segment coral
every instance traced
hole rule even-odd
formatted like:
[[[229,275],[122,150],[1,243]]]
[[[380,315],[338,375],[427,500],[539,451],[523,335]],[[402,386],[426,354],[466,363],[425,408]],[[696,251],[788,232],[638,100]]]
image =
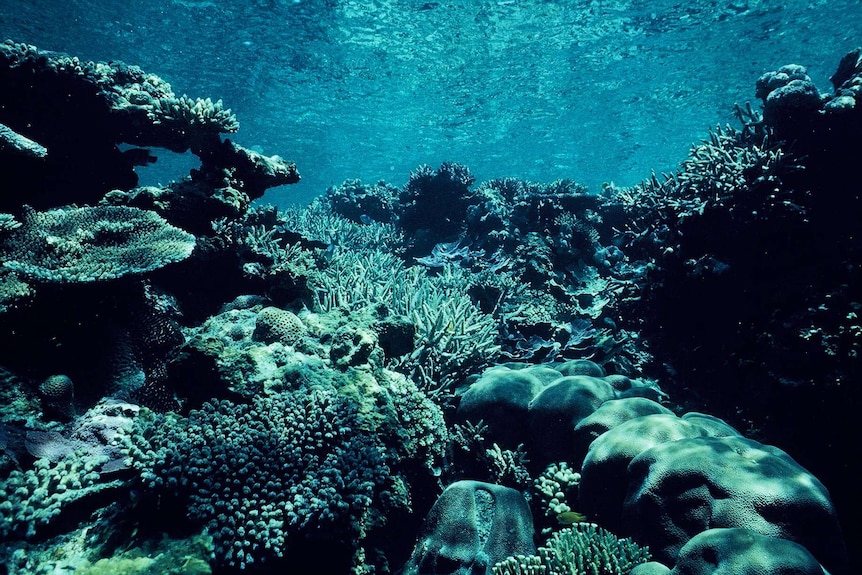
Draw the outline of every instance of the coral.
[[[194,237],[170,225],[154,213],[134,208],[104,206],[58,209],[40,212],[30,209],[24,211],[22,226],[5,234],[0,247],[5,256],[4,267],[12,271],[43,282],[71,283],[104,281],[130,275],[144,274],[186,258],[190,255],[195,245]]]
[[[627,575],[636,565],[647,562],[650,558],[649,550],[628,539],[620,539],[611,533],[594,524],[580,523],[572,527],[554,533],[544,547],[538,548],[538,555],[522,556],[513,556],[493,565],[493,575]]]
[[[119,104],[118,109],[127,106],[145,106],[148,118],[152,121],[153,125],[162,127],[170,131],[171,135],[180,141],[187,131],[203,140],[208,140],[220,133],[232,133],[238,131],[239,123],[229,108],[225,109],[221,100],[214,102],[209,98],[203,99],[199,98],[193,99],[185,95],[177,98],[172,95],[155,98],[141,97],[141,91],[134,94],[124,95],[129,104]],[[190,146],[195,147],[199,142],[191,142]]]
[[[502,447],[511,448],[524,441],[523,429],[510,424],[514,421],[526,421],[530,403],[543,386],[542,381],[531,373],[532,368],[514,369],[504,365],[488,368],[462,395],[457,410],[458,419],[476,422],[483,421],[488,427],[487,438],[492,441],[499,442]]]
[[[278,156],[266,156],[237,144],[228,139],[222,142],[210,144],[205,148],[197,152],[201,159],[201,166],[199,170],[193,170],[191,176],[192,181],[203,181],[212,185],[218,193],[218,189],[237,190],[244,195],[243,201],[247,202],[261,197],[266,189],[271,187],[296,183],[300,181],[300,176],[294,163],[286,161]],[[244,212],[248,205],[244,205],[239,213]]]
[[[392,366],[427,385],[428,390],[450,388],[497,357],[499,349],[495,342],[498,325],[494,318],[478,309],[466,292],[469,288],[468,274],[448,265],[437,276],[431,276],[420,267],[405,268],[404,263],[394,256],[379,250],[341,254],[319,273],[312,275],[310,282],[317,295],[317,305],[323,311],[333,311],[339,308],[355,311],[384,308],[386,317],[405,317],[415,328],[413,352],[393,360]]]
[[[847,557],[835,510],[823,484],[780,449],[737,436],[715,437],[702,436],[662,443],[639,454],[632,461],[627,470],[629,485],[623,512],[624,528],[639,541],[649,544],[660,561],[674,562],[683,544],[712,527],[740,527],[765,536],[787,539],[803,546],[830,571],[845,572]]]
[[[465,293],[449,283],[444,275],[424,282],[411,269],[406,286],[413,284],[414,293],[405,292],[401,303],[416,327],[415,350],[399,363],[399,368],[419,379],[424,379],[432,390],[453,389],[470,375],[477,372],[493,361],[498,356],[499,350],[496,340],[498,325],[492,316],[482,313]]]
[[[592,442],[604,433],[630,420],[647,415],[658,414],[674,415],[672,411],[653,400],[642,397],[624,397],[619,399],[613,399],[605,402],[595,411],[578,422],[574,429],[575,435],[575,447],[572,457],[573,461],[582,462],[585,457]]]
[[[380,364],[379,355],[381,351],[377,344],[377,336],[372,330],[359,328],[348,325],[337,330],[332,336],[332,342],[330,348],[329,358],[333,366],[344,371],[351,366],[359,366],[367,364]]]
[[[536,365],[512,362],[488,368],[478,377],[470,378],[466,387],[459,388],[460,401],[457,410],[458,420],[476,422],[482,421],[487,428],[485,434],[490,441],[499,442],[501,447],[513,449],[520,443],[527,445],[532,462],[543,466],[556,461],[581,461],[572,459],[573,450],[578,451],[581,446],[577,430],[580,422],[594,413],[603,405],[613,400],[638,395],[657,395],[661,393],[653,384],[617,375],[599,377],[581,374],[605,374],[599,365],[587,360],[572,360],[567,362]],[[527,425],[527,431],[511,424],[514,420]]]
[[[705,531],[695,536],[681,548],[672,574],[705,575],[723,572],[732,573],[736,575],[778,575],[788,573],[803,575],[822,575],[826,571],[809,551],[799,544],[785,539],[765,536],[749,530],[737,528],[718,528]]]
[[[570,503],[574,503],[581,475],[564,462],[550,464],[533,482],[533,492],[537,495],[539,503],[545,517],[552,519],[561,514],[573,511]]]
[[[757,81],[755,96],[764,101],[764,120],[773,125],[780,121],[799,120],[800,116],[805,117],[817,112],[821,105],[821,97],[804,67],[797,65],[782,66],[778,71],[763,74]]]
[[[586,376],[562,376],[542,389],[530,402],[528,421],[530,433],[530,443],[535,459],[541,457],[543,461],[560,461],[568,457],[574,442],[574,428],[581,420],[591,414],[606,401],[616,398],[616,393],[609,383],[602,378]]]
[[[595,573],[602,575],[625,575],[636,565],[650,560],[650,552],[629,539],[620,539],[594,524],[582,523],[554,534],[544,547],[539,550],[540,555],[551,573],[566,573],[584,575]]]
[[[581,469],[582,475],[578,493],[578,509],[607,528],[616,531],[621,529],[623,504],[628,487],[627,469],[632,460],[641,453],[657,445],[689,438],[739,435],[736,431],[726,424],[719,426],[714,421],[704,425],[698,418],[691,419],[688,414],[680,418],[673,414],[659,413],[638,417],[625,421],[603,433],[591,443]]]
[[[62,375],[53,375],[44,380],[40,385],[38,389],[41,397],[43,409],[47,417],[63,421],[68,421],[75,417],[74,394],[74,386],[72,381],[68,376]]]
[[[194,139],[237,131],[239,126],[235,117],[218,102],[213,103],[210,99],[194,99],[184,96],[177,99],[168,83],[157,76],[146,73],[138,67],[115,62],[110,63],[82,61],[75,57],[41,51],[34,47],[7,41],[0,48],[0,60],[12,78],[18,79],[17,73],[38,75],[40,82],[31,82],[30,94],[34,107],[41,103],[31,96],[48,97],[39,90],[50,85],[72,87],[75,94],[69,99],[82,106],[85,98],[103,105],[102,112],[112,119],[106,124],[115,134],[117,142],[124,141],[138,145],[153,146],[160,145],[176,151],[185,151]]]
[[[420,255],[428,253],[434,244],[451,241],[457,238],[466,215],[468,207],[475,199],[469,189],[475,180],[467,167],[460,164],[450,163],[443,163],[438,170],[433,170],[430,166],[424,165],[415,170],[399,195],[397,212],[398,216],[398,224],[407,234],[410,244],[407,251],[408,255]]]
[[[128,190],[138,183],[133,166],[153,160],[148,150],[137,148],[123,152],[116,146],[121,143],[150,147],[163,147],[180,153],[192,148],[195,152],[222,147],[218,134],[236,131],[238,124],[235,117],[218,102],[175,96],[167,82],[136,67],[119,63],[89,62],[22,44],[0,43],[0,80],[7,89],[0,98],[0,121],[19,136],[38,143],[27,147],[32,153],[21,162],[17,159],[21,154],[11,152],[0,157],[2,183],[12,185],[28,182],[27,198],[23,200],[16,194],[6,194],[0,203],[4,209],[13,209],[26,202],[39,209],[74,203],[95,203],[110,189]],[[76,182],[74,187],[57,183]],[[49,150],[49,154],[40,154],[41,149]]]
[[[290,547],[299,543],[298,537],[348,538],[361,536],[364,518],[390,474],[372,437],[363,431],[354,404],[330,391],[301,391],[276,397],[256,398],[251,405],[237,405],[226,401],[204,404],[201,410],[192,412],[188,420],[160,425],[150,440],[150,451],[140,453],[136,463],[148,488],[186,499],[191,518],[205,525],[213,537],[219,563],[241,568],[282,558]]]
[[[268,344],[278,341],[287,346],[295,345],[305,335],[306,329],[301,320],[292,312],[275,307],[269,306],[258,312],[253,333],[252,339]]]
[[[346,180],[341,185],[328,188],[323,197],[317,200],[327,205],[330,211],[355,223],[370,224],[375,223],[391,223],[395,218],[394,211],[398,196],[398,189],[382,181],[372,185],[362,184],[361,180]]]
[[[73,452],[54,464],[46,459],[36,459],[32,469],[14,470],[0,483],[0,539],[17,538],[30,539],[45,531],[51,531],[59,523],[64,512],[73,510],[74,514],[66,519],[77,521],[86,516],[80,513],[89,506],[97,509],[101,504],[100,494],[124,486],[122,480],[111,480],[100,475],[100,467],[109,460],[107,456],[86,451]]]
[[[13,152],[21,156],[33,158],[44,158],[47,154],[47,149],[36,142],[19,134],[3,124],[0,124],[0,153]]]
[[[374,221],[366,223],[358,223],[331,211],[331,207],[321,199],[317,199],[304,209],[293,206],[284,212],[285,225],[308,239],[321,243],[323,248],[331,246],[336,253],[346,253],[376,251],[397,255],[403,252],[404,237],[402,231],[393,224]]]
[[[425,518],[417,543],[409,560],[402,570],[405,575],[427,574],[432,575],[452,575],[460,573],[474,573],[478,575],[490,575],[494,564],[511,555],[531,554],[535,551],[532,519],[529,508],[522,495],[514,489],[476,481],[459,481],[448,486],[439,497]]]

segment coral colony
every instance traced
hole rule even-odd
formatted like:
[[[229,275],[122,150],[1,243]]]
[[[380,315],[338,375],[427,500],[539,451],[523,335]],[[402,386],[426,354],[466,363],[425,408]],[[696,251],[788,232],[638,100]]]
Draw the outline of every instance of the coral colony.
[[[858,134],[862,132],[862,61],[858,50],[841,59],[830,95],[821,95],[801,66],[787,66],[756,80],[763,109],[738,108],[739,126],[716,127],[673,172],[625,189],[609,185],[597,195],[571,180],[538,183],[509,178],[478,182],[464,165],[419,166],[402,186],[348,180],[303,207],[282,211],[256,203],[267,188],[299,181],[295,164],[241,147],[230,139],[239,122],[221,102],[175,95],[165,81],[134,66],[90,62],[8,41],[0,46],[0,330],[0,555],[8,573],[145,573],[566,574],[851,573],[841,527],[852,533],[851,490],[837,479],[849,472],[819,446],[839,439],[840,421],[857,417],[860,325]],[[154,147],[195,154],[201,166],[165,187],[138,187],[135,166],[153,161]]]

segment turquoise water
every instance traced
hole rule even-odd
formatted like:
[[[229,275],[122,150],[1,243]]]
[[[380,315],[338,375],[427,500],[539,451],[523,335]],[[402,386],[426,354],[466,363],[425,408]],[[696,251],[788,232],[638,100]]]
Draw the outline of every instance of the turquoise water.
[[[857,571],[853,543],[862,537],[858,491],[862,353],[862,193],[858,184],[862,103],[862,3],[855,1],[499,2],[71,1],[0,1],[0,76],[0,575],[313,572],[387,575],[521,574],[538,546],[604,529],[633,540],[629,548],[578,555],[645,558],[644,544],[662,564],[648,573],[754,572],[845,575]],[[752,102],[750,116],[736,118],[734,104]]]
[[[238,142],[295,160],[304,178],[300,185],[269,192],[268,201],[281,204],[304,202],[348,178],[403,184],[416,166],[454,160],[468,165],[479,180],[510,175],[539,182],[571,177],[596,191],[605,180],[630,186],[656,171],[671,171],[691,144],[705,136],[708,127],[732,121],[732,104],[753,100],[753,84],[760,74],[791,62],[805,65],[822,91],[840,56],[860,43],[862,36],[862,3],[855,0],[792,2],[745,0],[547,2],[538,0],[449,2],[403,1],[338,2],[262,0],[241,2],[128,0],[123,2],[4,0],[0,4],[0,36],[96,60],[121,60],[166,78],[177,93],[223,99],[242,121]],[[165,182],[188,169],[177,159],[164,157],[143,179],[143,183]]]

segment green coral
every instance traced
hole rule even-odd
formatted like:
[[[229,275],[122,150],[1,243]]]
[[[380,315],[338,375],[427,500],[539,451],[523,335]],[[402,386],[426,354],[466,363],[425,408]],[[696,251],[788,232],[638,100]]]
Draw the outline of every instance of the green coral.
[[[32,469],[12,471],[0,484],[0,539],[15,538],[34,538],[40,529],[54,522],[68,506],[101,492],[119,487],[123,484],[120,480],[104,481],[98,470],[109,460],[105,455],[94,456],[86,451],[68,455],[56,463],[37,458]]]
[[[539,547],[537,556],[514,556],[496,564],[492,569],[493,575],[626,575],[637,565],[650,560],[649,549],[640,546],[629,539],[621,539],[594,524],[581,523],[555,533],[544,547]]]
[[[0,253],[4,258],[3,265],[6,269],[43,282],[71,283],[103,281],[130,275],[143,274],[189,257],[195,246],[195,237],[169,224],[154,212],[124,206],[98,206],[57,209],[41,212],[26,208],[21,226],[6,233],[0,244]]]

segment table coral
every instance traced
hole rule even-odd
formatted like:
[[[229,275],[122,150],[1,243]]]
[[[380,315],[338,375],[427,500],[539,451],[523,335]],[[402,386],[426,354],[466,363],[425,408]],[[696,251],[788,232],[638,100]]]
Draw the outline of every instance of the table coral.
[[[5,256],[3,266],[7,269],[42,282],[74,283],[110,280],[129,275],[141,275],[190,256],[195,245],[194,236],[170,225],[155,213],[135,208],[114,206],[57,209],[41,212],[25,209],[21,226],[5,234],[0,240],[0,251]]]

